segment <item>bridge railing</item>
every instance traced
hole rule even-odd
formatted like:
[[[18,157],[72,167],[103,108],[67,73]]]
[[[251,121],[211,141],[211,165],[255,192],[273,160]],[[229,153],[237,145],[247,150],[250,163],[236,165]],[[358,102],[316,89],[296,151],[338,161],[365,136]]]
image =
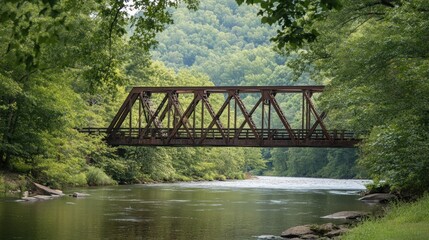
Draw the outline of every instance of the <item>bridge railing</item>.
[[[147,139],[163,139],[169,137],[173,129],[163,128],[159,129],[155,128],[150,128],[145,133],[143,128],[125,128],[115,129],[112,133],[108,133],[107,128],[79,128],[79,132],[90,134],[106,134],[109,138],[122,139],[127,138],[138,139],[136,138]],[[179,129],[176,134],[171,138],[178,139],[187,139],[191,137],[195,139],[220,139],[224,138],[221,132],[217,129],[212,129],[208,130],[206,129],[197,128],[193,129],[189,129],[189,133],[186,129]],[[258,129],[256,131],[260,138],[264,139],[283,140],[288,140],[292,139],[290,133],[284,129],[263,129],[265,130]],[[324,132],[318,129],[311,132],[309,130],[297,129],[291,129],[296,139],[307,139],[322,140],[327,138]],[[247,128],[243,129],[227,129],[223,132],[225,137],[231,139],[235,138],[240,139],[256,139],[255,135],[252,129]],[[328,133],[331,139],[338,140],[353,140],[358,139],[354,132],[343,130],[329,130]]]

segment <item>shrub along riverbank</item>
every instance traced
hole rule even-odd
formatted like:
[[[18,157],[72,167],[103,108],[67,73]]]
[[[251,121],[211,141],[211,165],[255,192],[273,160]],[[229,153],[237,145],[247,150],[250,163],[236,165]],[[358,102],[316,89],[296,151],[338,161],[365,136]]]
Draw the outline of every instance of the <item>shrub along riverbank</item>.
[[[427,194],[416,202],[408,203],[399,203],[391,205],[388,210],[386,215],[384,217],[376,219],[371,219],[364,222],[351,230],[349,233],[342,237],[342,239],[349,240],[371,239],[375,240],[379,239],[381,240],[388,239],[392,240],[399,239],[415,240],[426,239],[429,237],[429,195]]]

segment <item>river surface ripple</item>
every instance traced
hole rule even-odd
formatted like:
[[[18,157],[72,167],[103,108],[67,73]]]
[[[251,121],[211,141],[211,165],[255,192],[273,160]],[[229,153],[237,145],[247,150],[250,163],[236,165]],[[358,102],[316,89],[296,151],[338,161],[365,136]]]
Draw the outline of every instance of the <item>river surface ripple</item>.
[[[311,178],[289,177],[279,177],[259,176],[254,178],[245,180],[223,181],[186,182],[170,184],[176,186],[194,188],[245,188],[268,189],[299,190],[365,190],[365,185],[373,182],[369,180],[343,179]],[[156,186],[166,186],[169,184],[153,184]]]
[[[233,240],[258,239],[258,236],[269,235],[279,235],[284,230],[293,226],[305,224],[319,224],[333,221],[321,217],[335,212],[348,210],[359,211],[371,211],[372,207],[358,201],[359,193],[370,180],[345,180],[306,178],[272,177],[258,177],[250,180],[175,183],[159,184],[145,184],[72,189],[65,193],[77,191],[91,194],[84,198],[74,198],[67,196],[53,200],[22,203],[0,199],[0,239],[140,239],[161,240],[165,239],[190,240]]]

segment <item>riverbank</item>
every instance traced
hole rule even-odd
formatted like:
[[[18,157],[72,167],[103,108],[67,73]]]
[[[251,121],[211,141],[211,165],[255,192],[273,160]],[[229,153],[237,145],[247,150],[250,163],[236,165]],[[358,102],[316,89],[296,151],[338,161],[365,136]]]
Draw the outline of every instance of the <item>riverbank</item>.
[[[345,235],[341,238],[347,240],[359,240],[363,239],[382,240],[386,239],[395,240],[395,239],[400,240],[404,239],[411,240],[429,239],[429,196],[428,194],[415,202],[409,203],[400,203],[390,206],[385,216],[378,219],[370,219],[352,229]]]

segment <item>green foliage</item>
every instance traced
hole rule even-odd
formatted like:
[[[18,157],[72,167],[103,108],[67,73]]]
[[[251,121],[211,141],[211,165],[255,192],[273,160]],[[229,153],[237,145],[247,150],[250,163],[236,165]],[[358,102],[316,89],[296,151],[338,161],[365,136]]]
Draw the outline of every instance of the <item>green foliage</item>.
[[[11,37],[2,40],[6,44],[2,49],[8,54],[14,55],[13,61],[17,64],[23,64],[28,71],[39,69],[43,64],[41,56],[47,45],[66,44],[73,44],[73,40],[79,41],[79,38],[66,38],[71,33],[78,33],[81,40],[85,39],[86,32],[94,42],[87,42],[99,49],[108,51],[108,58],[97,59],[104,63],[100,65],[94,64],[93,67],[104,77],[103,81],[109,81],[114,73],[116,62],[113,44],[126,35],[126,29],[129,25],[130,21],[134,28],[134,33],[131,37],[132,42],[141,46],[147,51],[151,47],[156,44],[155,34],[164,30],[165,25],[172,23],[171,15],[169,11],[169,7],[177,7],[180,2],[184,2],[191,9],[196,9],[198,2],[194,0],[174,1],[159,1],[137,0],[130,3],[126,1],[112,1],[108,0],[96,1],[86,1],[84,5],[77,1],[46,1],[42,0],[32,1],[18,0],[20,1],[2,1],[0,11],[0,19],[7,33],[2,35]],[[129,11],[141,11],[139,16],[130,16]],[[88,24],[96,27],[80,33],[80,29],[88,27]],[[68,46],[67,50],[76,51]]]
[[[166,66],[176,69],[190,68],[206,74],[215,85],[279,85],[308,83],[308,75],[301,76],[299,83],[292,82],[291,70],[284,65],[288,58],[281,56],[273,51],[269,38],[275,35],[275,29],[260,23],[256,16],[257,10],[250,6],[238,6],[234,0],[215,1],[211,0],[203,0],[198,11],[192,12],[183,7],[173,10],[172,14],[175,24],[168,26],[165,31],[156,36],[159,43],[158,47],[152,51],[153,59],[164,62]]]
[[[326,12],[332,9],[339,9],[341,6],[341,0],[318,0],[296,1],[272,0],[267,1],[255,0],[235,0],[240,4],[244,3],[251,4],[258,4],[261,10],[257,14],[261,16],[261,22],[271,25],[275,24],[280,26],[280,30],[277,31],[277,36],[271,39],[277,43],[279,48],[288,47],[294,49],[302,46],[305,42],[310,43],[315,41],[319,33],[313,25],[315,22],[325,17]]]
[[[343,149],[333,149],[311,148],[294,148],[286,149],[276,148],[271,151],[273,165],[277,175],[284,176],[322,177],[333,178],[343,178],[347,179],[354,178],[361,174],[360,170],[355,167],[357,157],[356,150],[352,149],[345,150]]]
[[[365,185],[365,186],[367,190],[365,191],[369,194],[374,193],[389,193],[391,190],[391,186],[387,183],[384,181],[375,181],[375,182],[368,184]]]
[[[112,185],[117,183],[102,170],[102,169],[95,167],[89,166],[86,173],[86,179],[88,186]]]
[[[429,161],[426,154],[429,152],[428,133],[425,131],[421,131],[423,127],[416,122],[417,118],[410,116],[405,116],[386,126],[375,127],[362,147],[364,155],[360,161],[371,173],[374,178],[378,180],[385,180],[391,184],[392,190],[419,193],[427,191],[429,184],[429,177],[427,173],[429,170]]]
[[[327,164],[321,168],[317,174],[321,177],[335,178],[346,179],[350,179],[358,177],[361,178],[367,177],[366,173],[361,169],[356,166],[357,165],[356,161],[358,157],[357,150],[355,149],[329,149],[326,156],[327,158]]]

